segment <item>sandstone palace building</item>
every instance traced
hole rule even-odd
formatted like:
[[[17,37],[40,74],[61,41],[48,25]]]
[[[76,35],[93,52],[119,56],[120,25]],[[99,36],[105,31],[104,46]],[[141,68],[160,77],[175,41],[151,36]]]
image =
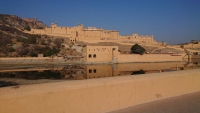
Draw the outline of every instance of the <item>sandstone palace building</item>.
[[[149,36],[142,36],[144,35],[139,36],[138,34],[133,34],[130,36],[121,36],[117,30],[105,30],[101,28],[92,27],[84,28],[84,25],[82,24],[77,25],[79,26],[69,27],[63,27],[57,26],[57,24],[56,23],[52,23],[50,27],[47,27],[43,29],[31,29],[31,33],[36,34],[43,34],[56,36],[60,36],[70,38],[70,40],[74,42],[78,41],[82,41],[94,43],[99,42],[113,42],[132,41],[138,43],[147,43],[158,44],[158,42],[154,40],[153,35]]]

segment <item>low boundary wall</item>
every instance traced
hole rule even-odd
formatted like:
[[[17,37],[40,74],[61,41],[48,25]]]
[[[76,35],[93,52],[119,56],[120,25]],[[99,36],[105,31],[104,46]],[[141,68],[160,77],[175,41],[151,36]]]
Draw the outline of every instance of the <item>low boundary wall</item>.
[[[183,55],[175,56],[173,56],[169,54],[147,54],[143,55],[133,54],[118,54],[114,56],[112,60],[112,57],[110,61],[100,61],[95,59],[92,61],[83,61],[81,60],[73,61],[65,59],[62,57],[52,57],[54,58],[48,57],[25,57],[7,58],[0,58],[0,63],[6,63],[4,64],[15,63],[20,63],[24,64],[37,63],[74,63],[87,64],[104,63],[125,63],[142,62],[182,62],[183,60]]]
[[[16,87],[12,87],[0,88],[0,113],[40,113],[46,112],[51,113],[101,113],[120,109],[148,102],[166,98],[180,95],[195,92],[200,91],[200,70],[198,69],[196,70],[188,70],[172,72],[148,74],[142,75],[130,76],[108,77],[110,78],[92,79],[84,80],[70,81],[51,83],[20,86]]]
[[[8,63],[12,64],[16,64],[14,63],[21,64],[27,64],[42,63],[47,63],[58,62],[56,63],[62,62],[66,62],[64,58],[63,60],[63,57],[52,57],[54,58],[48,57],[17,57],[15,58],[0,58],[0,63],[10,64]]]
[[[116,55],[118,63],[133,62],[168,62],[179,61],[183,61],[182,56],[183,58],[183,55],[177,56],[173,56],[169,54],[147,54],[143,55],[133,54],[127,54],[129,55],[123,54],[118,54],[120,55]]]

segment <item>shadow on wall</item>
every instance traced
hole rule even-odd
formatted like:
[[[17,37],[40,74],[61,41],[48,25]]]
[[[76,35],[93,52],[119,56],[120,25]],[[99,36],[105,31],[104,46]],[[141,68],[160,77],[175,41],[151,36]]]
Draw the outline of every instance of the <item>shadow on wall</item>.
[[[143,70],[138,70],[140,71],[135,71],[130,74],[132,75],[136,75],[141,74],[145,74],[145,71]]]

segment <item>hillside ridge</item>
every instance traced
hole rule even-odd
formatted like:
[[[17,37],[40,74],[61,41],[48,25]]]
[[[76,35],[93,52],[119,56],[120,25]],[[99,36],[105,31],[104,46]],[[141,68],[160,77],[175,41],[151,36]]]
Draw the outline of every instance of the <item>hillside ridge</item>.
[[[18,28],[21,30],[30,30],[32,28],[36,28],[38,29],[47,27],[48,26],[41,21],[38,21],[37,18],[22,18],[15,15],[1,14],[0,15],[0,24],[4,25],[8,25],[13,27]]]

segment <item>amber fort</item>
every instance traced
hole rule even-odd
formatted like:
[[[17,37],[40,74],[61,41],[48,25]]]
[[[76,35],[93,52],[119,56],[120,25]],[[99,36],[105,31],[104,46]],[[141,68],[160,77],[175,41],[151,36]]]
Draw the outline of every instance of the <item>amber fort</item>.
[[[117,42],[128,41],[132,41],[138,43],[147,43],[152,44],[161,45],[164,43],[160,43],[155,40],[154,39],[153,35],[149,36],[149,35],[142,36],[144,35],[139,35],[135,33],[129,36],[128,35],[124,36],[120,35],[118,30],[106,30],[102,28],[90,27],[86,28],[85,29],[83,24],[79,24],[78,26],[70,27],[62,27],[57,25],[57,23],[52,23],[50,27],[46,27],[43,29],[31,29],[30,33],[37,34],[43,34],[56,36],[60,36],[70,38],[70,39],[72,42],[81,41],[93,43],[100,42]]]

